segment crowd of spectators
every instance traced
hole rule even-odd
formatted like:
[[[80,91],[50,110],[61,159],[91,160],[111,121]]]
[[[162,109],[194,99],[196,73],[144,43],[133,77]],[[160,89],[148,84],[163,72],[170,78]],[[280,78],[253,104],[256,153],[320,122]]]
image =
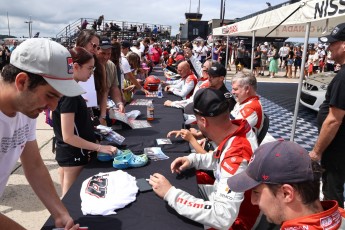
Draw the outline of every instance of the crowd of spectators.
[[[121,31],[124,32],[133,32],[135,35],[135,37],[140,37],[140,34],[144,33],[154,37],[158,37],[160,35],[168,36],[170,34],[168,26],[156,25],[151,25],[143,23],[132,23],[124,22],[104,21],[104,15],[100,15],[99,18],[93,21],[91,25],[87,19],[82,20],[81,24],[77,26],[78,30],[76,33],[82,30],[87,29],[91,29],[97,31],[103,35],[110,37],[111,35]]]
[[[195,167],[201,199],[173,186],[159,171],[150,176],[149,181],[155,193],[164,200],[181,215],[203,224],[205,228],[228,229],[251,229],[258,223],[256,219],[261,217],[257,204],[267,217],[268,221],[280,225],[292,219],[316,213],[322,213],[329,208],[330,214],[336,217],[335,226],[340,227],[344,210],[338,208],[337,202],[321,203],[318,198],[319,190],[313,191],[313,197],[308,199],[303,195],[305,188],[296,183],[311,183],[303,186],[319,189],[320,170],[313,176],[318,160],[322,160],[322,151],[326,148],[324,140],[327,127],[322,126],[320,137],[313,151],[309,153],[315,162],[313,162],[306,151],[296,144],[277,142],[257,148],[260,144],[257,139],[264,125],[264,112],[257,91],[257,77],[265,75],[265,70],[272,79],[280,68],[286,70],[286,78],[296,78],[297,70],[306,71],[306,76],[323,71],[336,71],[335,65],[343,63],[342,54],[332,55],[323,44],[313,44],[308,47],[306,66],[301,67],[303,48],[286,44],[279,48],[273,43],[264,42],[257,45],[254,52],[254,73],[243,73],[243,68],[248,66],[247,60],[251,55],[243,40],[227,44],[223,41],[217,41],[211,46],[202,40],[189,41],[182,44],[175,40],[160,41],[154,36],[131,41],[99,35],[96,31],[100,30],[104,19],[103,15],[93,23],[92,29],[85,29],[89,22],[83,21],[80,32],[70,53],[72,57],[69,67],[73,69],[73,77],[75,81],[87,82],[94,93],[96,105],[88,106],[86,102],[90,99],[77,93],[68,95],[68,86],[57,93],[49,108],[54,110],[53,116],[47,111],[48,118],[53,120],[52,125],[57,138],[56,159],[59,165],[60,179],[63,195],[67,193],[70,187],[89,160],[89,156],[99,151],[113,156],[117,150],[114,146],[99,144],[91,131],[93,125],[100,124],[111,127],[108,111],[108,101],[112,100],[119,112],[125,112],[125,104],[131,102],[135,91],[141,91],[146,94],[150,93],[145,83],[150,76],[155,66],[162,67],[167,80],[160,82],[166,93],[175,94],[183,99],[179,101],[166,101],[163,105],[183,109],[186,120],[186,129],[172,131],[166,135],[180,136],[190,143],[195,152],[183,157],[175,159],[171,165],[171,172],[180,173],[187,168]],[[330,88],[335,87],[339,93],[338,83],[333,83],[329,89],[330,105],[326,109],[328,113],[327,117],[335,117],[341,124],[344,116],[343,104]],[[28,73],[20,72],[16,75],[7,70],[15,63],[21,66],[21,59],[11,59],[11,64],[7,65],[11,54],[16,48],[16,43],[10,48],[3,47],[1,51],[2,63],[6,65],[4,74],[27,81]],[[295,172],[286,167],[280,175],[279,166],[285,166],[281,160],[276,165],[264,159],[265,155],[278,159],[285,157],[296,165],[296,171],[307,171],[304,175],[290,176]],[[337,36],[338,30],[329,35],[332,51],[341,50],[345,37]],[[1,83],[10,86],[1,90],[9,91],[22,97],[20,90],[31,91],[27,86],[10,87],[14,84],[20,85],[20,80]],[[236,73],[233,77],[231,93],[224,85],[224,80],[233,62],[236,67]],[[75,227],[69,215],[65,210],[65,217],[56,225]],[[265,198],[272,198],[275,212],[283,214],[278,216],[265,207]],[[24,107],[12,106],[25,114],[32,114],[18,99],[10,102]],[[197,203],[209,208],[198,209],[185,203]],[[28,150],[24,147],[24,163],[33,161],[28,159]],[[328,198],[335,199],[332,195],[335,191],[329,192],[331,186],[327,184]],[[127,29],[135,31],[139,30],[134,24]],[[113,24],[106,24],[104,28],[110,31]],[[331,175],[328,180],[339,179],[337,175]],[[291,210],[296,207],[302,208],[290,215]],[[157,35],[159,29],[156,25],[152,32]],[[242,178],[246,183],[241,186],[238,178]],[[260,172],[265,166],[273,170]],[[314,226],[323,225],[318,222],[308,224]],[[59,209],[64,209],[60,202],[57,202]],[[343,196],[338,206],[343,207]],[[330,120],[329,126],[340,127],[335,125]],[[315,208],[308,206],[308,202],[314,204]],[[338,184],[343,185],[343,176]],[[340,113],[335,107],[340,105]],[[45,83],[44,89],[50,89]],[[54,87],[50,80],[45,80]],[[46,202],[51,207],[53,202]],[[45,75],[40,78],[51,78]],[[47,195],[42,200],[47,201]],[[277,185],[272,187],[265,184]],[[57,198],[55,192],[52,197]],[[343,174],[343,170],[337,169]]]
[[[276,43],[262,42],[264,43],[259,43],[255,46],[253,58],[253,73],[256,77],[265,76],[275,77],[275,74],[280,70],[285,70],[285,73],[283,77],[290,78],[298,78],[298,74],[301,70],[305,72],[305,76],[307,77],[313,74],[329,71],[335,71],[339,70],[340,66],[339,64],[334,62],[331,58],[331,53],[323,43],[317,43],[309,44],[306,56],[305,66],[301,67],[303,51],[303,46],[299,45],[295,45],[287,42],[280,47],[278,47]],[[241,70],[244,67],[250,68],[251,50],[245,48],[242,40],[237,44],[229,44],[229,58],[228,63],[233,62],[236,66],[237,70]],[[214,49],[214,56],[219,53],[217,44]]]
[[[306,56],[306,62],[304,67],[301,67],[303,51],[303,46],[295,46],[292,44],[286,43],[281,47],[277,50],[274,44],[268,44],[266,41],[263,45],[259,44],[256,51],[255,56],[254,67],[256,68],[255,72],[256,76],[264,76],[264,71],[266,66],[272,67],[271,62],[272,61],[278,60],[274,63],[275,69],[269,68],[269,72],[271,73],[278,69],[285,69],[285,73],[284,77],[291,78],[298,78],[297,71],[301,71],[301,70],[305,72],[305,76],[309,76],[316,73],[327,71],[334,71],[334,67],[336,64],[331,58],[330,51],[326,51],[326,47],[320,43],[310,44],[307,51]],[[260,61],[266,50],[268,46],[268,53],[267,51],[268,59],[264,62]],[[275,54],[278,50],[278,55]]]
[[[11,46],[8,46],[4,44],[0,47],[0,69],[1,71],[2,67],[10,63],[10,58],[11,54],[13,51],[17,46],[17,41],[13,40]]]

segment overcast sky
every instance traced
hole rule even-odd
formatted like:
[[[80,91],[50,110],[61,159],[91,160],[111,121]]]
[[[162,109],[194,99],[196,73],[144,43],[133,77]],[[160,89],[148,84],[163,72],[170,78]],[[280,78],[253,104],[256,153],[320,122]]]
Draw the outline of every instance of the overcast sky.
[[[135,22],[166,25],[172,25],[172,35],[178,33],[179,23],[185,23],[184,13],[189,11],[191,1],[191,12],[196,12],[199,0],[147,0],[142,1],[136,0],[72,0],[6,0],[5,5],[3,0],[0,9],[0,34],[9,35],[7,15],[9,20],[10,34],[17,37],[28,36],[29,31],[28,24],[24,21],[28,21],[30,16],[32,21],[32,35],[40,31],[40,37],[54,37],[67,25],[81,18],[98,18],[98,16],[103,14],[106,20]],[[225,19],[231,19],[245,16],[263,9],[267,8],[266,1],[269,1],[273,6],[280,3],[286,2],[288,0],[226,0]],[[220,17],[220,4],[221,0],[200,0],[200,10],[203,15],[202,20],[208,20]]]

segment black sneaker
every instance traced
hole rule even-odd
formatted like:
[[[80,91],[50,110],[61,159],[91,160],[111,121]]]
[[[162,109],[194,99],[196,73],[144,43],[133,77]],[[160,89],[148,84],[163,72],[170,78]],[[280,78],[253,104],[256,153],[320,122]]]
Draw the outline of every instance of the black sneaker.
[[[262,76],[264,76],[264,73],[259,74]]]

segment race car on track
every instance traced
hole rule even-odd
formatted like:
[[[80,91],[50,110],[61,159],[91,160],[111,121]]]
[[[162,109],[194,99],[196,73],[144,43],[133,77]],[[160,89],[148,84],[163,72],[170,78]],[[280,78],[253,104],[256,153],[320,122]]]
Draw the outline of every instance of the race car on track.
[[[325,95],[328,85],[331,81],[335,75],[335,73],[333,72],[322,72],[308,77],[308,79],[303,82],[303,84],[300,101],[301,104],[313,110],[318,111],[319,111],[319,107],[325,99]]]

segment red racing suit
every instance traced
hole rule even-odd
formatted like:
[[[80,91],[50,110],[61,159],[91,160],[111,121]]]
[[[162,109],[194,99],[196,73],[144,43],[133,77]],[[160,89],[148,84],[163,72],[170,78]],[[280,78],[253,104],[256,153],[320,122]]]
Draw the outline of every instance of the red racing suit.
[[[203,195],[206,199],[197,198],[182,190],[172,186],[164,198],[172,208],[174,208],[179,214],[204,225],[205,229],[213,228],[218,229],[228,229],[232,226],[238,215],[241,204],[244,198],[244,193],[233,192],[228,186],[227,181],[228,178],[245,170],[252,155],[257,146],[256,136],[246,120],[241,119],[230,121],[234,124],[239,126],[237,130],[229,136],[225,138],[215,151],[204,154],[193,153],[187,156],[191,166],[197,169],[213,170],[216,179],[213,185],[199,185]]]
[[[183,99],[187,99],[193,95],[193,92],[195,87],[197,83],[197,79],[195,75],[194,74],[190,74],[190,75],[180,81],[176,84],[170,85],[169,91],[170,91],[174,94],[183,98]]]
[[[256,135],[260,132],[263,126],[263,118],[264,118],[262,106],[258,96],[252,96],[243,101],[241,104],[237,102],[232,111],[231,112],[231,116],[235,119],[246,119],[252,128]]]
[[[281,230],[302,230],[306,229],[311,230],[334,230],[338,229],[345,230],[345,209],[339,208],[337,202],[331,200],[329,201],[322,201],[321,203],[325,211],[307,216],[306,216],[283,222],[282,227],[281,225]]]

